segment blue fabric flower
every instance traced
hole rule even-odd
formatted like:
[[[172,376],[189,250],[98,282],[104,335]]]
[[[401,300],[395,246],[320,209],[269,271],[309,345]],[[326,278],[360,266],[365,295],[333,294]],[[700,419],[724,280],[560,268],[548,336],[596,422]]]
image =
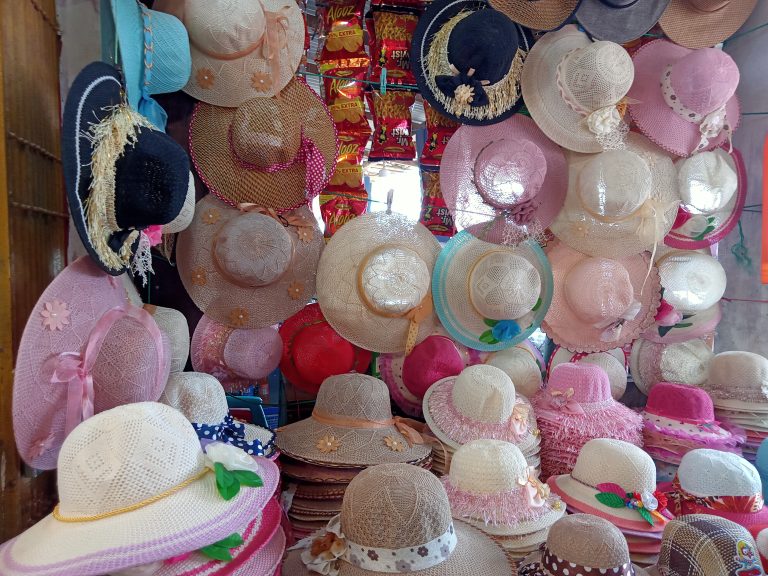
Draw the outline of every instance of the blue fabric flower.
[[[503,342],[511,340],[521,332],[520,327],[516,321],[512,320],[499,320],[492,328],[492,334],[494,338],[500,342]]]

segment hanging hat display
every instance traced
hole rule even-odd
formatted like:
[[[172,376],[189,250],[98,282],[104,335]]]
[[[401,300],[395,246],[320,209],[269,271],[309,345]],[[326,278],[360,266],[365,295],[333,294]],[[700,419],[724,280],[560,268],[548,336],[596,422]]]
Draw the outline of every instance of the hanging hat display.
[[[671,0],[667,8],[660,18],[659,23],[664,34],[677,44],[689,48],[702,48],[716,45],[735,33],[745,22],[758,4],[758,0]]]
[[[535,2],[528,0],[494,0],[490,3],[494,8],[504,13],[512,20],[532,30],[552,30],[558,28],[567,22],[578,6],[581,0],[539,0]]]
[[[626,44],[641,37],[654,27],[669,4],[670,0],[582,0],[576,12],[576,17],[579,23],[591,37],[597,40],[606,40],[620,44]]]
[[[697,386],[702,386],[706,383],[710,363],[714,355],[707,343],[700,339],[695,339],[678,343],[659,343],[647,340],[643,336],[634,341],[630,358],[630,369],[634,383],[640,392],[647,395],[658,382],[675,382]]]

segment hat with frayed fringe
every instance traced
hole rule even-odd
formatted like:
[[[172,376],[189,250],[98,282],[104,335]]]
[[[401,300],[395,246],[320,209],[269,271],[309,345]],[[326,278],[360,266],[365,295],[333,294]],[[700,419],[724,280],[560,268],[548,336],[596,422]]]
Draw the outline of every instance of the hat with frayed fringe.
[[[556,367],[564,363],[584,363],[596,365],[603,369],[608,376],[611,388],[611,396],[618,401],[624,394],[627,384],[627,369],[628,365],[625,354],[622,348],[615,348],[603,352],[589,353],[580,353],[569,350],[561,346],[556,346],[551,355],[547,367],[547,376],[548,378]]]

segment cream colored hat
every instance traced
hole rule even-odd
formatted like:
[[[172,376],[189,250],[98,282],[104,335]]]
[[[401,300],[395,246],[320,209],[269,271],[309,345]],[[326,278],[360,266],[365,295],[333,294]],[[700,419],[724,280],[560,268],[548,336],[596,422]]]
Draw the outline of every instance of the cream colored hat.
[[[342,337],[367,350],[390,353],[409,351],[434,331],[436,319],[432,311],[431,288],[432,271],[440,250],[440,244],[427,228],[399,214],[379,212],[365,214],[348,222],[330,239],[320,260],[317,271],[317,298],[324,316],[328,322]]]
[[[709,373],[705,387],[712,397],[715,408],[738,410],[749,412],[764,413],[768,412],[768,359],[760,355],[744,351],[731,351],[720,353],[714,356],[710,362]]]
[[[624,351],[620,348],[616,348],[602,352],[590,353],[586,354],[571,351],[561,346],[557,346],[550,357],[547,369],[547,377],[551,374],[555,367],[565,362],[581,362],[596,365],[603,369],[608,376],[611,387],[611,396],[618,401],[625,393],[627,384],[627,365]]]
[[[168,337],[170,344],[171,361],[170,368],[170,373],[182,372],[186,365],[190,352],[190,336],[188,324],[186,318],[183,313],[175,309],[157,306],[149,304],[144,304],[142,308],[151,314],[161,332]]]
[[[721,264],[710,255],[691,251],[671,250],[656,260],[656,264],[659,270],[661,284],[664,289],[663,298],[678,311],[682,313],[696,313],[708,309],[718,302],[724,294],[727,282],[726,274]]]
[[[533,345],[526,341],[511,348],[492,353],[484,363],[498,368],[505,372],[513,382],[516,392],[528,398],[532,397],[543,385],[542,368],[540,361],[531,349]]]
[[[633,344],[630,359],[630,368],[634,383],[641,392],[647,395],[656,383],[663,382],[674,382],[698,386],[704,386],[706,382],[710,363],[714,355],[708,345],[702,340],[696,339],[681,343],[669,344],[655,343],[640,337]]]
[[[182,209],[175,219],[162,227],[163,234],[172,234],[180,232],[186,229],[191,223],[194,215],[196,200],[196,192],[194,176],[190,171],[188,189]]]

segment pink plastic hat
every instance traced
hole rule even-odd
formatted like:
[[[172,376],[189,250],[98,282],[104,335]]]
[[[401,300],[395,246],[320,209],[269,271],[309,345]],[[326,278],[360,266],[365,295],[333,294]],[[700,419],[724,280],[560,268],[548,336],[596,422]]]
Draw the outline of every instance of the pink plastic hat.
[[[169,340],[163,336],[151,315],[144,310],[129,303],[121,279],[107,275],[88,257],[82,257],[66,267],[49,285],[40,297],[27,322],[18,351],[13,390],[13,415],[16,444],[22,459],[35,469],[56,469],[59,450],[65,438],[82,421],[98,413],[128,403],[157,400],[165,387],[170,368]]]
[[[693,153],[712,149],[728,140],[739,124],[740,108],[735,92],[740,78],[738,67],[727,53],[716,48],[688,49],[665,40],[656,40],[640,48],[634,56],[635,80],[628,94],[631,102],[629,112],[638,129],[661,147],[678,156],[689,156]]]

